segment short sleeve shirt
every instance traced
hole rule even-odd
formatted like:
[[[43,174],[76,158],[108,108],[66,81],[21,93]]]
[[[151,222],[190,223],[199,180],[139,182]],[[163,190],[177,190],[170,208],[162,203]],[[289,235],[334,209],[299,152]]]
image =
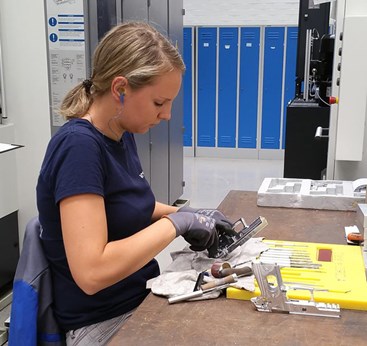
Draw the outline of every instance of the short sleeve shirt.
[[[138,306],[149,292],[146,288],[146,280],[159,275],[158,263],[154,259],[137,272],[115,284],[93,295],[86,295],[74,282],[68,265],[62,238],[59,203],[64,198],[79,194],[89,193],[101,195],[104,199],[109,241],[122,239],[128,237],[150,225],[155,205],[155,198],[145,177],[137,154],[137,150],[133,135],[125,131],[120,142],[114,141],[105,136],[85,119],[72,119],[60,128],[50,141],[40,172],[37,187],[37,203],[42,230],[41,237],[44,249],[53,273],[54,305],[55,314],[61,326],[66,330],[75,329],[115,317],[131,310]]]

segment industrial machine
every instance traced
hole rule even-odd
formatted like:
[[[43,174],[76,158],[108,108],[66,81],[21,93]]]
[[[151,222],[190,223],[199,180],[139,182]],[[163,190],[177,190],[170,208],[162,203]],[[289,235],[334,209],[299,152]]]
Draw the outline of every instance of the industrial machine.
[[[335,36],[329,33],[329,20],[330,4],[321,4],[317,5],[307,0],[301,0],[300,5],[296,76],[296,95],[287,107],[284,170],[284,178],[299,178],[322,179],[327,165],[328,136],[326,134],[329,128],[330,110],[329,98],[331,93],[334,47]],[[314,136],[318,128],[318,136]]]

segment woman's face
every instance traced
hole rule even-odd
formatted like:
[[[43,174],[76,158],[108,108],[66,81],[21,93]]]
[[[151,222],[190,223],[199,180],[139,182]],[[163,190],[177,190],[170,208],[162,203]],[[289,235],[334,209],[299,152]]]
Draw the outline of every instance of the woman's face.
[[[170,120],[171,114],[172,103],[179,91],[182,79],[182,73],[178,70],[174,70],[156,78],[153,84],[134,91],[127,86],[120,118],[120,125],[126,130],[133,133],[145,133],[152,127],[159,124],[163,120]]]

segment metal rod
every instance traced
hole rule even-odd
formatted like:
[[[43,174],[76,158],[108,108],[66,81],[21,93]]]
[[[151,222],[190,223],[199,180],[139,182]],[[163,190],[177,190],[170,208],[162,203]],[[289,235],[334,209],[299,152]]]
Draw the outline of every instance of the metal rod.
[[[260,258],[260,262],[262,263],[269,264],[277,264],[283,266],[295,268],[302,268],[317,269],[321,267],[321,265],[319,264],[306,263],[289,261],[276,259],[264,258],[265,259]]]
[[[304,93],[303,97],[305,101],[308,101],[309,97],[309,85],[310,67],[310,63],[311,57],[310,57],[312,41],[311,34],[312,36],[312,31],[313,30],[310,29],[306,30],[306,37],[305,56],[304,77]]]

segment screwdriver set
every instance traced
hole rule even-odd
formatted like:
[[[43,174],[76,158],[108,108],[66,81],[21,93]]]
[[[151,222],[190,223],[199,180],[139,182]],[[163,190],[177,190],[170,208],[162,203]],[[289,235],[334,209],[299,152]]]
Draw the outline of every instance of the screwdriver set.
[[[287,288],[287,296],[292,299],[340,304],[340,308],[360,310],[367,310],[367,284],[362,250],[361,246],[353,246],[332,244],[263,240],[270,247],[258,257],[258,261],[262,263],[271,263],[279,265],[283,283]],[[237,288],[229,287],[226,292],[227,298],[233,299],[248,300],[261,294],[259,287],[255,281],[256,290],[252,292]]]

